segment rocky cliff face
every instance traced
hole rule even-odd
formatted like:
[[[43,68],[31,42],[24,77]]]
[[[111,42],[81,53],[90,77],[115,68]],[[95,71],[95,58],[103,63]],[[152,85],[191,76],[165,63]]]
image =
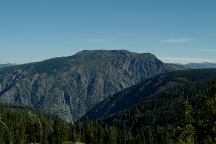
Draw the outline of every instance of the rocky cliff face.
[[[106,98],[119,91],[125,88],[133,85],[144,79],[164,72],[173,70],[172,68],[168,67],[154,56],[151,54],[141,54],[124,51],[108,51],[100,50],[98,51],[83,51],[69,57],[56,58],[40,62],[16,66],[0,69],[0,103],[6,103],[18,105],[25,105],[33,107],[45,112],[50,112],[63,118],[68,121],[74,122],[86,113],[87,111]]]

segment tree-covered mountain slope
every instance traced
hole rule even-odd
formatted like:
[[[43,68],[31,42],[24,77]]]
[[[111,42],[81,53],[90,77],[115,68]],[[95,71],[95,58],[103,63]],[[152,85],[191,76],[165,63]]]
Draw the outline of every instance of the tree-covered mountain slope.
[[[134,124],[138,127],[139,125],[151,123],[150,124],[160,123],[163,124],[163,122],[170,123],[174,118],[173,114],[178,104],[178,102],[182,96],[187,96],[195,103],[198,98],[204,96],[207,92],[208,85],[213,77],[216,76],[216,69],[204,69],[202,70],[190,70],[171,72],[163,74],[158,75],[152,78],[145,80],[138,84],[113,95],[113,96],[106,99],[100,103],[87,113],[83,118],[87,117],[93,120],[103,118],[107,118],[105,122],[120,122],[116,125],[126,125],[130,126]],[[118,117],[124,117],[123,120]],[[119,115],[118,112],[122,112]]]
[[[215,132],[216,125],[215,120],[216,122],[216,78],[211,77],[215,75],[215,71],[211,70],[197,71],[193,70],[193,71],[170,73],[169,76],[157,76],[163,81],[162,77],[166,77],[166,81],[152,96],[145,96],[145,98],[138,103],[117,113],[110,114],[94,122],[90,122],[88,118],[85,122],[75,124],[77,130],[75,134],[82,138],[87,135],[89,139],[84,139],[81,141],[89,143],[91,142],[96,143],[100,143],[101,140],[106,143],[137,144],[210,144],[216,144],[216,130]],[[140,90],[136,89],[141,95],[142,87],[139,86]],[[158,85],[160,82],[155,81],[154,85]]]
[[[0,103],[5,103],[17,105],[23,105],[32,107],[42,111],[58,115],[68,121],[74,122],[82,116],[89,110],[104,99],[116,93],[145,79],[164,72],[176,70],[169,66],[168,66],[159,60],[153,55],[148,53],[143,53],[139,54],[123,50],[115,50],[111,51],[101,50],[96,50],[94,51],[82,51],[70,57],[61,57],[47,60],[40,62],[14,66],[0,69]]]

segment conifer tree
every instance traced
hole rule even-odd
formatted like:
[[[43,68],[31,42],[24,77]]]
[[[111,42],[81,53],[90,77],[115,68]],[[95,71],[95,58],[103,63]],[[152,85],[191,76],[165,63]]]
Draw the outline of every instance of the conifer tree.
[[[177,122],[175,126],[174,133],[175,138],[175,142],[181,144],[193,144],[194,142],[195,133],[194,122],[193,112],[193,108],[190,102],[188,97],[183,96],[183,97],[180,98],[180,105],[177,110],[176,112],[177,118]]]
[[[203,97],[201,104],[201,108],[200,112],[198,112],[197,128],[198,138],[201,139],[202,139],[201,142],[213,144],[214,143],[216,143],[216,78],[214,78],[214,79],[211,85],[210,84],[209,92],[207,96]]]

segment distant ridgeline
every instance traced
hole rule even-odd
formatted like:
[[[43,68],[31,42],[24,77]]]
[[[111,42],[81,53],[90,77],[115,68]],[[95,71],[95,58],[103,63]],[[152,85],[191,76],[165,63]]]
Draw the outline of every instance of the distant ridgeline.
[[[8,67],[13,66],[17,65],[16,64],[12,64],[8,63],[9,64],[0,64],[0,68]]]
[[[205,62],[203,63],[191,63],[184,65],[186,68],[199,69],[212,68],[216,68],[216,63],[211,63]]]
[[[212,68],[216,68],[216,63],[212,63],[204,62],[202,63],[191,63],[183,65],[184,64],[177,64],[167,63],[167,65],[176,69],[176,70],[189,69],[203,69]]]

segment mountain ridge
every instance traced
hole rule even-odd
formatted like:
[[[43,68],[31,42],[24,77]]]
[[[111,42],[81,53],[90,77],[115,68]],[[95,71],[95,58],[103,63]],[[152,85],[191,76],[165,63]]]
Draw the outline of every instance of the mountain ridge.
[[[198,69],[212,68],[216,68],[216,63],[203,62],[201,63],[190,63],[183,66],[187,68]]]
[[[6,64],[0,64],[0,68],[10,67],[11,66],[15,66],[17,64],[8,63]]]

